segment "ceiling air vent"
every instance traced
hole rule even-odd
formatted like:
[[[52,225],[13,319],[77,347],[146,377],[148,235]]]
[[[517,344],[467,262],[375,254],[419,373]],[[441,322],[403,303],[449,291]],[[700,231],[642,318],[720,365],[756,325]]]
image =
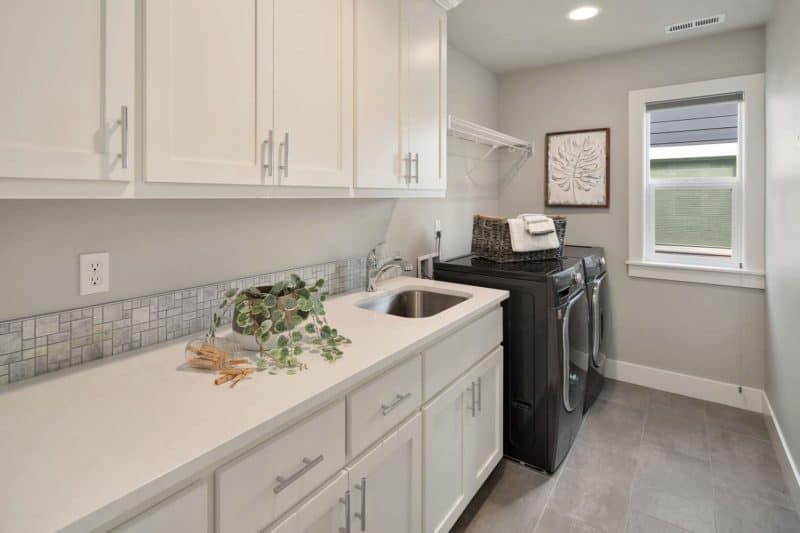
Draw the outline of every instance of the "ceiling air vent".
[[[725,15],[718,15],[714,16],[701,18],[669,25],[665,27],[665,32],[669,34],[687,31],[701,28],[713,25],[724,23],[725,19]]]

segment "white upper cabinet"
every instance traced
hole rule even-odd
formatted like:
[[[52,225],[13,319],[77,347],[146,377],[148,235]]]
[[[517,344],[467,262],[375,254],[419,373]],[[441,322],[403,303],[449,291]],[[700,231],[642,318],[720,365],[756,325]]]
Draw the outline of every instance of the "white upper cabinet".
[[[199,0],[148,0],[145,13],[146,181],[330,187],[350,187],[353,173],[352,3],[344,0]]]
[[[276,184],[287,186],[350,187],[353,179],[353,0],[275,0],[274,76],[275,114],[274,126],[276,151],[275,156],[278,163]]]
[[[145,180],[153,182],[184,182],[228,184],[262,184],[263,165],[268,155],[261,145],[267,138],[272,121],[272,0],[147,0],[145,9]]]
[[[446,185],[445,162],[446,125],[445,121],[446,61],[446,13],[432,0],[356,0],[356,89],[357,187],[382,189],[444,189]]]
[[[357,169],[356,185],[361,188],[407,188],[409,183],[408,150],[408,139],[402,127],[405,122],[403,117],[406,107],[403,103],[402,83],[407,72],[403,47],[404,20],[401,13],[406,0],[355,0],[357,24],[356,29],[356,105]]]
[[[446,107],[445,103],[446,77],[446,13],[432,0],[406,0],[406,24],[408,39],[408,72],[406,86],[408,117],[409,150],[412,154],[411,175],[412,186],[423,189],[442,189],[446,187]]]
[[[128,180],[133,176],[135,25],[134,0],[70,0],[3,0],[0,4],[0,128],[0,177],[99,180]],[[120,122],[127,111],[127,128]],[[0,188],[0,197],[6,192]]]
[[[109,0],[3,0],[0,7],[0,197],[138,197],[145,198],[421,196],[442,196],[446,187],[446,10],[432,0]],[[134,146],[136,124],[142,126],[141,146]]]

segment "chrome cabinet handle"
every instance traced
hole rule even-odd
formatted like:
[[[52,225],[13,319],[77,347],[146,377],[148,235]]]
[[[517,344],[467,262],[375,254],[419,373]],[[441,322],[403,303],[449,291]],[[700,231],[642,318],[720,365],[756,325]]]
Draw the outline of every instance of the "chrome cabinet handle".
[[[302,461],[303,465],[300,469],[286,478],[282,476],[277,476],[275,479],[277,484],[272,491],[276,494],[281,492],[298,479],[319,464],[324,460],[324,456],[321,454],[312,460],[305,456]]]
[[[283,170],[283,177],[289,177],[289,133],[285,132],[283,141],[280,143],[279,152],[279,173]],[[281,158],[281,152],[283,152],[283,163],[280,162]]]
[[[419,183],[419,154],[415,153],[413,161],[414,163],[414,178],[416,183]]]
[[[273,177],[273,130],[269,130],[267,139],[263,141],[262,145],[262,149],[264,153],[261,158],[266,161],[263,165],[264,170],[266,170],[269,177]]]
[[[339,499],[339,502],[345,506],[345,526],[338,529],[339,533],[351,533],[351,494],[349,490],[346,492],[344,497]]]
[[[479,377],[477,383],[478,392],[477,397],[477,408],[478,412],[482,412],[482,379],[483,378]]]
[[[470,408],[472,417],[476,417],[476,383],[472,381],[469,388],[471,395],[471,403]]]
[[[360,491],[361,495],[361,511],[357,513],[354,513],[354,517],[360,520],[362,532],[366,531],[366,494],[367,488],[366,481],[366,477],[362,477],[359,485],[355,485],[355,489]]]
[[[121,151],[120,156],[121,162],[121,166],[124,170],[128,168],[128,106],[121,106],[120,120],[118,122],[121,134]]]
[[[388,405],[384,404],[381,405],[382,415],[386,416],[403,402],[411,397],[412,395],[410,392],[405,394],[397,394],[392,402]]]
[[[408,151],[406,159],[405,160],[407,161],[407,165],[406,170],[407,170],[407,174],[405,177],[407,178],[407,182],[410,183],[413,178],[412,164],[413,158],[412,153]]]

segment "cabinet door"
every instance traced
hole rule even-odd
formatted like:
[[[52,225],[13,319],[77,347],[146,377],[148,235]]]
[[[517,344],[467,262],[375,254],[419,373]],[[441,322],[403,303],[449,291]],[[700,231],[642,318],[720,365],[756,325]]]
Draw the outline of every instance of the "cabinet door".
[[[467,389],[470,382],[462,378],[447,389],[423,410],[424,432],[424,453],[423,466],[425,474],[424,488],[423,529],[424,533],[446,533],[455,522],[467,503],[466,486],[463,473],[464,423],[471,398]]]
[[[422,499],[421,443],[422,433],[421,415],[417,415],[374,447],[349,469],[352,519],[352,531],[383,533],[416,533],[420,531],[420,515]]]
[[[288,186],[351,187],[353,180],[353,0],[275,0],[275,111],[276,157],[279,164],[277,184]]]
[[[403,48],[407,41],[403,13],[404,5],[407,0],[356,0],[355,5],[357,25],[355,34],[356,74],[356,134],[357,144],[356,185],[361,188],[407,188],[409,184],[408,129],[404,127],[407,120],[407,106],[403,105],[401,88],[407,72],[407,55]]]
[[[477,491],[500,460],[503,452],[502,443],[502,348],[499,348],[470,371],[470,408],[465,412],[464,433],[464,472],[467,494],[470,499]],[[472,397],[474,389],[475,408],[472,409]]]
[[[209,484],[204,481],[187,488],[115,529],[113,533],[201,533],[210,531],[210,525]]]
[[[267,533],[340,533],[340,528],[346,531],[346,517],[348,481],[348,475],[346,471],[342,471],[329,483],[303,503],[276,526],[267,529]]]
[[[0,177],[23,178],[128,180],[133,176],[134,70],[135,53],[134,38],[135,17],[134,0],[107,2],[100,0],[4,0],[0,5],[0,32],[3,44],[0,50]],[[127,133],[127,169],[123,168],[121,155],[124,138],[120,122],[124,106],[129,118]]]
[[[412,187],[424,189],[442,189],[446,187],[445,161],[446,147],[446,13],[432,0],[406,0],[408,63],[407,90],[406,102],[408,107],[408,129],[410,137],[410,150],[414,155]]]
[[[272,0],[147,0],[145,4],[145,145],[146,180],[156,182],[187,182],[226,184],[260,184],[267,152],[264,146],[272,121]]]

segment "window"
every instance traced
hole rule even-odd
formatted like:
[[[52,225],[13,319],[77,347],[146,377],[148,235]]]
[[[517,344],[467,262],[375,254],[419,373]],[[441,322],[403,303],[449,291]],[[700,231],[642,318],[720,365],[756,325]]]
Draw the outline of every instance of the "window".
[[[763,75],[757,75],[630,92],[630,241],[629,274],[634,276],[757,287],[763,287],[763,248],[764,126]]]

